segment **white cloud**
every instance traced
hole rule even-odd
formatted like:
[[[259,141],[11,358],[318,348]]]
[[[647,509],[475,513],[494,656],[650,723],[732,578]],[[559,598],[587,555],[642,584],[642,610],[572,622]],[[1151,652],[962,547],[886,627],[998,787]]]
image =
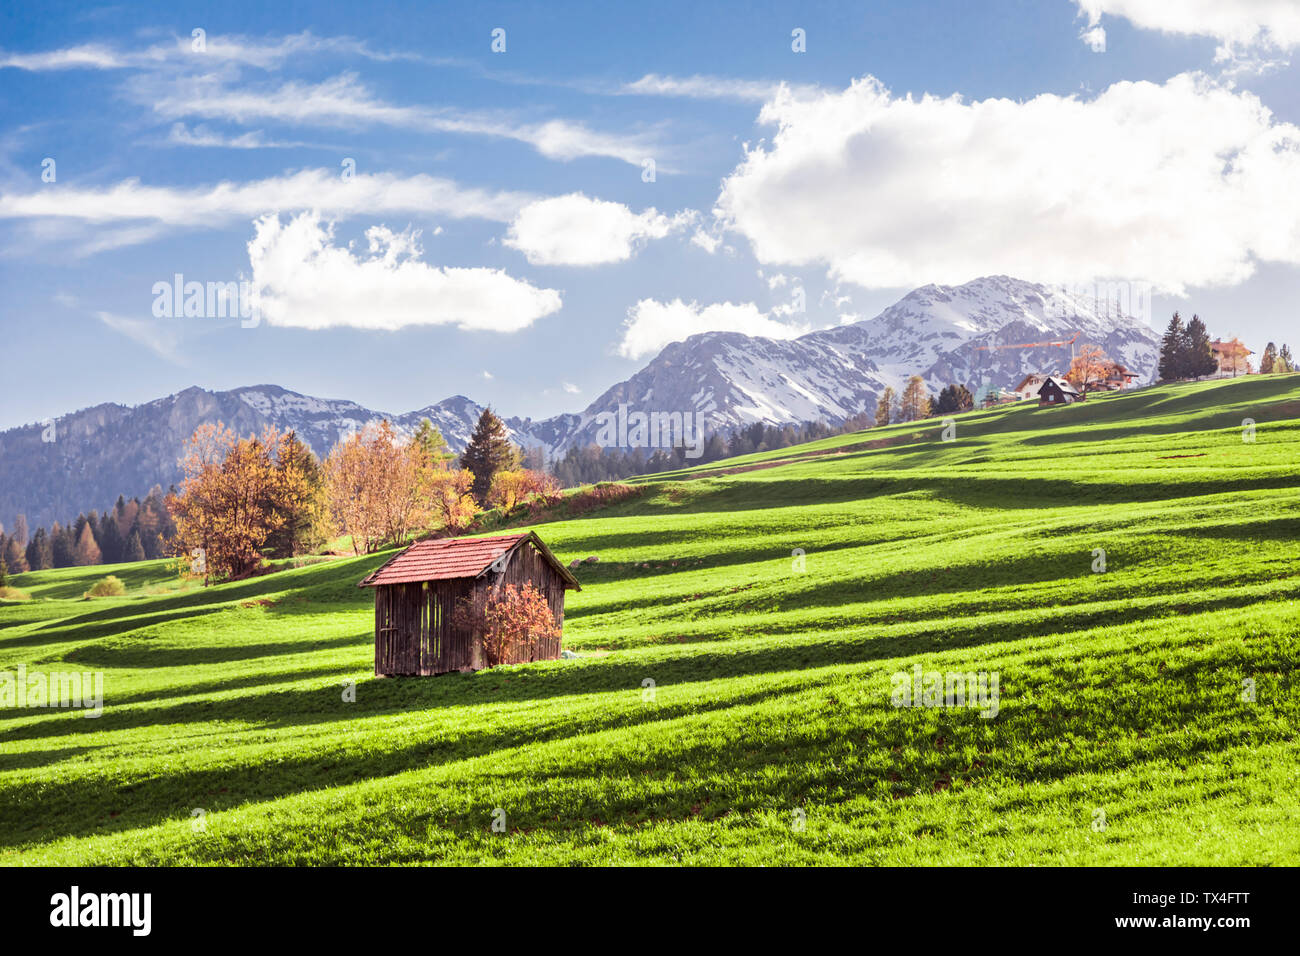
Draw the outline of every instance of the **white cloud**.
[[[367,329],[394,330],[408,326],[453,324],[463,329],[513,332],[561,308],[561,296],[557,290],[539,288],[496,269],[438,267],[422,262],[418,232],[395,233],[380,225],[367,230],[368,252],[362,255],[334,243],[332,226],[323,224],[319,215],[304,212],[282,225],[278,214],[257,220],[255,237],[248,244],[253,284],[261,317],[271,325],[316,329],[344,326]]]
[[[562,385],[563,391],[569,394],[579,394],[582,390],[576,385],[565,381]]]
[[[776,95],[783,85],[779,82],[746,80],[708,75],[694,75],[687,77],[675,77],[651,73],[624,85],[617,91],[623,94],[703,99],[731,100],[743,102],[764,102]],[[808,86],[787,87],[799,95],[811,95],[817,88]]]
[[[117,69],[130,65],[130,58],[109,47],[99,44],[84,44],[57,50],[26,54],[16,53],[0,54],[0,68],[13,68],[28,71],[49,71],[69,69]]]
[[[390,105],[374,97],[353,73],[345,73],[318,83],[289,81],[274,85],[232,87],[226,74],[208,73],[198,75],[175,77],[149,74],[134,78],[127,87],[132,97],[165,118],[200,117],[245,123],[266,120],[294,124],[313,124],[346,127],[359,122],[399,126],[416,126],[428,115],[422,108]]]
[[[201,124],[189,129],[184,123],[174,123],[166,142],[176,145],[239,149],[282,148],[300,147],[307,144],[295,142],[286,142],[267,140],[261,130],[253,130],[234,136],[226,136]]]
[[[691,243],[699,247],[709,254],[714,254],[722,244],[722,239],[720,235],[709,232],[702,228],[697,228],[694,232],[691,238]]]
[[[1084,41],[1090,48],[1093,52],[1102,53],[1106,51],[1106,33],[1104,28],[1099,25],[1093,25],[1080,33],[1080,39]]]
[[[671,342],[681,341],[694,334],[711,331],[728,331],[780,339],[794,338],[809,331],[807,326],[788,325],[774,320],[760,311],[754,303],[716,303],[701,307],[697,302],[684,303],[680,298],[667,303],[644,298],[629,309],[618,351],[623,357],[635,359],[656,353]]]
[[[376,61],[419,60],[419,55],[400,52],[375,51],[365,43],[349,37],[317,37],[308,30],[301,33],[275,38],[254,38],[238,35],[207,34],[204,38],[203,51],[195,51],[192,36],[174,37],[169,41],[134,50],[125,50],[101,44],[85,44],[35,53],[0,53],[0,68],[7,67],[37,72],[77,69],[141,69],[179,63],[189,63],[205,68],[221,64],[245,65],[265,69],[276,69],[291,57],[330,54],[357,56]]]
[[[187,364],[179,352],[179,337],[175,325],[155,319],[151,320],[133,319],[105,311],[98,311],[94,314],[105,326],[146,348],[168,361],[182,365]]]
[[[1139,28],[1175,34],[1210,37],[1220,41],[1219,58],[1228,58],[1245,49],[1258,46],[1286,50],[1300,46],[1300,4],[1292,0],[1076,0],[1080,13],[1087,16],[1090,27],[1098,27],[1103,15],[1123,17]]]
[[[452,181],[423,175],[409,176],[357,173],[346,181],[339,170],[317,169],[243,183],[224,183],[188,188],[146,186],[133,179],[105,187],[42,186],[29,193],[0,193],[0,219],[32,219],[60,241],[76,240],[60,223],[76,223],[99,227],[131,222],[132,226],[90,239],[104,249],[152,239],[168,230],[223,227],[271,212],[315,210],[332,217],[418,212],[456,218],[479,218],[506,223],[535,196],[464,187]]]
[[[570,265],[583,266],[623,261],[632,257],[637,248],[649,240],[662,238],[689,225],[697,215],[689,210],[669,218],[651,207],[638,215],[622,204],[590,198],[580,192],[536,201],[524,207],[510,225],[504,244],[523,252],[530,263],[538,265]]]
[[[871,288],[959,282],[999,271],[1041,281],[1076,281],[1115,277],[1152,282],[1165,291],[1243,281],[1260,261],[1300,263],[1300,127],[1278,122],[1256,97],[1198,74],[1183,74],[1163,83],[1119,82],[1091,100],[1044,94],[1027,101],[895,98],[871,76],[809,102],[782,96],[765,106],[760,118],[779,127],[770,145],[755,147],[725,181],[714,211],[728,227],[748,237],[759,262],[770,265],[826,265],[833,277]]]
[[[639,166],[646,157],[666,157],[669,151],[645,133],[613,134],[592,130],[579,122],[561,119],[534,122],[520,121],[508,114],[396,105],[375,96],[353,73],[345,73],[318,83],[291,81],[268,87],[230,87],[227,77],[217,74],[164,78],[151,74],[135,77],[128,87],[132,97],[167,119],[198,117],[243,123],[269,121],[291,124],[352,128],[361,123],[409,129],[509,139],[530,145],[546,158],[564,161],[585,157],[607,157]]]

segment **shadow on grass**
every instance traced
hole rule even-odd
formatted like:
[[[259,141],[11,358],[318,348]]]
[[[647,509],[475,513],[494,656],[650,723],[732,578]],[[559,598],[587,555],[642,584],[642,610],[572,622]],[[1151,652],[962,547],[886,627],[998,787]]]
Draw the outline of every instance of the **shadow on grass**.
[[[372,643],[371,635],[351,635],[310,640],[298,638],[282,642],[250,644],[211,644],[204,646],[181,646],[159,647],[153,642],[145,640],[119,645],[101,643],[80,647],[64,655],[61,660],[74,664],[105,668],[152,669],[238,662],[260,658],[310,654],[324,649],[353,646],[366,647]]]
[[[841,673],[798,688],[798,702],[781,709],[790,692],[758,691],[692,705],[658,705],[545,729],[480,734],[454,745],[431,741],[360,759],[319,758],[278,765],[295,779],[276,779],[274,787],[252,785],[250,767],[220,775],[205,770],[131,785],[127,803],[121,790],[94,780],[103,790],[89,794],[97,806],[120,808],[116,818],[60,822],[55,830],[30,825],[15,846],[70,835],[110,832],[183,818],[190,805],[216,810],[262,800],[479,757],[507,748],[582,738],[603,731],[636,727],[636,738],[577,747],[565,765],[542,761],[523,769],[518,759],[468,770],[434,810],[411,794],[437,780],[404,782],[366,802],[374,819],[341,818],[332,835],[364,851],[364,844],[387,841],[409,860],[424,859],[446,850],[446,840],[424,840],[433,830],[493,853],[500,840],[489,833],[477,794],[526,785],[529,800],[510,817],[515,832],[545,832],[561,839],[594,826],[636,827],[648,823],[719,820],[733,813],[790,813],[793,808],[873,800],[879,809],[881,843],[954,832],[963,822],[938,806],[921,821],[922,830],[902,832],[889,822],[896,802],[955,788],[993,786],[1005,793],[1070,777],[1150,768],[1152,784],[1167,784],[1168,766],[1196,764],[1224,747],[1222,728],[1241,713],[1220,691],[1223,662],[1200,660],[1159,674],[1157,649],[1137,661],[1120,648],[1128,670],[1065,675],[1055,682],[1046,667],[1031,667],[1017,678],[1050,696],[1004,694],[998,718],[985,721],[975,708],[897,708],[890,706],[887,685],[863,699]],[[258,859],[306,857],[315,851],[307,835],[318,823],[286,813],[275,829],[256,831]],[[231,831],[183,849],[213,862],[241,859],[242,832]],[[1254,746],[1287,740],[1288,727],[1280,720],[1262,727]],[[748,708],[716,725],[671,723],[732,708]],[[1250,659],[1255,667],[1277,669],[1285,660],[1278,644]],[[56,807],[78,791],[53,792]],[[1038,808],[1061,796],[1042,795]],[[398,831],[416,839],[390,840]],[[611,781],[594,790],[592,780]]]
[[[160,706],[115,707],[110,699],[92,728],[63,716],[28,723],[6,731],[9,739],[22,740],[137,729],[158,725],[233,723],[273,729],[307,726],[485,704],[533,702],[567,696],[640,691],[642,679],[650,675],[660,686],[787,673],[845,664],[856,664],[1055,635],[1070,631],[1159,619],[1172,613],[1185,614],[1254,606],[1262,597],[1253,591],[1209,596],[1172,595],[1166,599],[1125,606],[1110,601],[1103,606],[1054,608],[1031,621],[979,620],[955,627],[947,620],[904,622],[905,633],[774,638],[766,645],[729,646],[725,640],[712,646],[638,648],[661,653],[652,660],[636,653],[585,661],[546,662],[478,672],[430,677],[372,679],[358,682],[357,704],[343,705],[336,682],[323,681],[320,689],[271,691],[215,700],[194,700]],[[334,671],[338,678],[357,677],[357,671],[342,667]]]
[[[702,707],[695,703],[660,707],[652,711],[612,711],[596,722],[589,717],[574,726],[553,724],[541,729],[516,726],[449,739],[428,738],[382,752],[370,751],[360,757],[323,753],[303,758],[276,761],[273,773],[260,765],[182,770],[140,778],[122,779],[89,776],[74,780],[21,783],[6,788],[0,808],[0,846],[15,846],[79,835],[96,835],[137,828],[189,816],[190,809],[199,805],[211,812],[306,791],[389,776],[428,766],[464,760],[523,745],[737,706],[748,706],[779,696],[779,690],[767,690],[719,700]],[[369,683],[357,693],[360,701],[374,685]],[[331,704],[333,712],[329,720],[339,720],[339,709]],[[333,687],[326,692],[337,701]],[[100,722],[111,716],[107,709]]]
[[[268,600],[271,595],[293,592],[294,600],[324,605],[342,603],[363,607],[372,601],[371,594],[356,587],[361,578],[391,556],[388,552],[360,558],[282,571],[247,580],[186,592],[178,596],[151,599],[148,603],[149,611],[142,614],[140,604],[130,599],[117,602],[110,606],[56,618],[24,635],[5,639],[2,647],[32,647],[61,642],[116,636],[150,626],[184,618],[240,608],[241,603]],[[337,606],[309,608],[305,604],[296,606],[302,612],[322,613],[340,610]],[[266,608],[274,611],[278,602],[272,601]]]

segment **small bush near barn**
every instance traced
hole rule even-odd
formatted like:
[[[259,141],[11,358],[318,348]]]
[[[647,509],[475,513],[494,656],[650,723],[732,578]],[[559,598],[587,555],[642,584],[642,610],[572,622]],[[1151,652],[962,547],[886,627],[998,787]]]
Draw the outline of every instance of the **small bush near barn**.
[[[458,607],[454,621],[457,627],[470,628],[481,635],[488,667],[494,667],[510,658],[511,652],[531,640],[556,636],[556,628],[550,607],[541,592],[531,583],[519,586],[506,585],[498,592],[492,594],[482,605],[464,598]]]

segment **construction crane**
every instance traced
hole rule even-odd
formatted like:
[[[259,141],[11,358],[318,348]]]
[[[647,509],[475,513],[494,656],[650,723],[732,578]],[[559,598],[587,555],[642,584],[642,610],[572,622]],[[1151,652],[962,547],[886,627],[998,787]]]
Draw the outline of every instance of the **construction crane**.
[[[1071,360],[1075,359],[1075,351],[1074,344],[1081,334],[1077,332],[1070,338],[1065,340],[1038,342],[976,347],[976,350],[996,350],[1022,348],[1065,346],[1071,346]]]

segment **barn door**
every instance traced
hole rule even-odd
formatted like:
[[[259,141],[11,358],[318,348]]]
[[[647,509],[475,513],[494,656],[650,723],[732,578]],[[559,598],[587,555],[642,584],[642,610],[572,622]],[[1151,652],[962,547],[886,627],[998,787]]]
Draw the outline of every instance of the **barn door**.
[[[376,673],[391,676],[413,676],[419,673],[422,616],[419,601],[421,584],[394,584],[376,590]]]
[[[420,647],[420,659],[419,668],[420,674],[426,676],[439,674],[445,672],[446,636],[445,630],[444,595],[443,581],[425,582],[421,598],[423,613],[422,639]]]
[[[382,676],[401,674],[400,657],[401,644],[399,633],[397,610],[396,589],[392,586],[380,586],[375,589],[375,674]]]

